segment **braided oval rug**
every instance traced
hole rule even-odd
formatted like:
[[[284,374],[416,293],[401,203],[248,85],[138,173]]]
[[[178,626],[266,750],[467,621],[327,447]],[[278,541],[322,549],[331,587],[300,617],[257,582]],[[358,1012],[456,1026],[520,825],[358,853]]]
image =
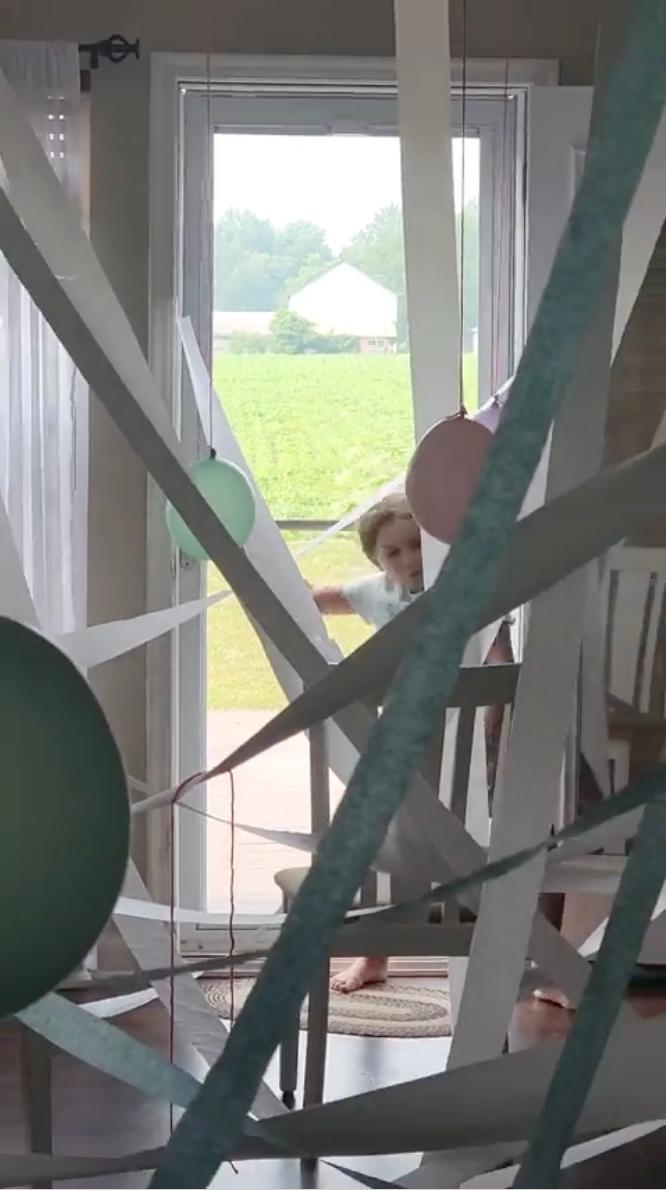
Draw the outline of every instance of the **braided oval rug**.
[[[386,984],[365,988],[351,994],[330,993],[328,1029],[329,1033],[382,1038],[434,1038],[451,1036],[449,993],[445,982],[440,989],[389,980]],[[232,1012],[230,979],[201,980],[200,985],[208,1002],[223,1019],[230,1020]],[[233,1015],[237,1016],[252,988],[254,980],[249,979],[235,979],[233,986]],[[307,1006],[301,1012],[301,1029],[307,1026]]]

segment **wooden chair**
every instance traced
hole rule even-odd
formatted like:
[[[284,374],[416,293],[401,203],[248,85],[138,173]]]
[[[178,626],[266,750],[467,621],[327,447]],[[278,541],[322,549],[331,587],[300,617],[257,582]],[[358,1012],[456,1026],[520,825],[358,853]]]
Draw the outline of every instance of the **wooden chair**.
[[[649,769],[666,754],[666,549],[649,549],[620,546],[611,551],[606,560],[599,600],[603,691],[607,704],[610,794],[620,791],[632,778]],[[623,820],[604,841],[603,855],[588,855],[551,869],[549,888],[568,888],[562,930],[569,941],[579,946],[606,919],[625,861],[626,852],[641,816],[640,810]]]
[[[474,925],[469,913],[453,904],[429,906],[418,929],[405,930],[401,941],[396,942],[395,930],[384,946],[378,931],[371,953],[386,953],[397,957],[422,954],[443,955],[450,958],[468,956]],[[323,1102],[328,1019],[330,959],[309,996],[303,1106],[311,1106]],[[468,817],[475,720],[479,707],[462,707],[458,714],[454,745],[450,750],[447,801],[453,813],[464,823]],[[320,724],[310,733],[311,815],[313,834],[325,830],[330,820],[327,736],[326,724]],[[419,886],[410,878],[408,888],[399,881],[370,872],[356,897],[356,906],[367,907],[410,899],[427,892],[428,886]],[[298,1077],[300,1015],[290,1023],[280,1050],[280,1089],[286,1106],[294,1106]],[[277,872],[274,878],[281,893],[283,911],[288,911],[309,870],[306,866]],[[431,742],[423,767],[433,788],[439,788],[444,736],[443,725]],[[506,665],[502,704],[505,708],[512,704],[520,666]],[[485,813],[489,816],[484,762],[481,778],[484,785]],[[501,736],[505,745],[507,737],[506,729]],[[333,953],[345,953],[337,945]],[[356,955],[369,952],[357,949]]]

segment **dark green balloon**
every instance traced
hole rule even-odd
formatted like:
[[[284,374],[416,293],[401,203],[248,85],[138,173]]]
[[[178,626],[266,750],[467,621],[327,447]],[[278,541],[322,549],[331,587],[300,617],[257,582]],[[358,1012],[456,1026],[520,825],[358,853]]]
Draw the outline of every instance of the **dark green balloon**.
[[[79,965],[100,936],[121,891],[129,855],[130,813],[126,780],[118,748],[103,713],[87,682],[64,654],[37,633],[9,619],[0,619],[0,1016],[19,1011],[40,999]]]

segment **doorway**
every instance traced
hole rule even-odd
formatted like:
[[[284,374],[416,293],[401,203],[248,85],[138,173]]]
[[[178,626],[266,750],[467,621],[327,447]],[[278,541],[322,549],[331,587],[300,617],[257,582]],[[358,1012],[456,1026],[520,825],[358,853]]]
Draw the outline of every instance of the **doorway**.
[[[183,242],[182,311],[192,319],[205,359],[210,361],[215,388],[257,482],[307,582],[316,585],[347,580],[369,569],[350,530],[318,543],[318,538],[371,494],[404,472],[414,443],[404,271],[400,158],[395,91],[320,93],[245,95],[206,87],[183,92]],[[462,273],[462,345],[466,404],[473,410],[511,374],[515,329],[512,290],[515,228],[515,97],[490,95],[466,102],[454,101],[456,126],[453,148],[459,263]],[[226,756],[285,703],[257,636],[233,597],[209,611],[205,623],[188,625],[180,632],[180,754],[184,772]],[[182,903],[215,912],[228,911],[231,900],[240,912],[264,914],[279,907],[274,871],[308,862],[296,852],[237,832],[232,866],[227,780],[221,779],[202,792],[198,815],[180,814],[180,879]],[[235,795],[238,820],[294,832],[309,829],[309,779],[307,741],[298,737],[237,771]],[[213,567],[185,566],[180,569],[181,600],[222,589],[224,580]],[[365,639],[367,629],[352,617],[328,623],[330,634],[347,654]],[[182,440],[196,458],[200,432],[184,383]],[[214,932],[198,926],[197,946],[214,950]],[[333,803],[342,791],[332,778]]]

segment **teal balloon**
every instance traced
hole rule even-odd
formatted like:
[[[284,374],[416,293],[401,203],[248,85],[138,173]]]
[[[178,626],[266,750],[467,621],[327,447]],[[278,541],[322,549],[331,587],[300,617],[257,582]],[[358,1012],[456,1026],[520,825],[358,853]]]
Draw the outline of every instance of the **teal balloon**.
[[[201,494],[215,512],[227,531],[239,547],[243,547],[251,535],[256,519],[256,506],[253,488],[243,471],[233,463],[213,457],[196,462],[191,469],[191,476]],[[208,555],[172,505],[168,503],[166,514],[168,528],[174,543],[181,552],[192,560],[200,562],[208,561]]]
[[[23,1010],[55,988],[83,961],[103,931],[122,889],[130,846],[130,809],[125,775],[119,751],[104,715],[87,682],[63,653],[33,630],[6,618],[0,618],[0,953],[3,957],[0,984],[0,1017]]]

